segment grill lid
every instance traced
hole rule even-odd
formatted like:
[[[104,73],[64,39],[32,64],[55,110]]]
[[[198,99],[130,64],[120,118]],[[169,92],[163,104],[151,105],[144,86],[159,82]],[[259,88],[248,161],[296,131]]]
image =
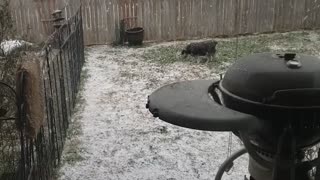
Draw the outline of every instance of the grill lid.
[[[219,81],[207,80],[193,80],[191,81],[184,81],[166,85],[153,92],[148,98],[147,108],[155,117],[159,117],[160,119],[169,123],[184,127],[201,130],[218,131],[248,131],[258,129],[260,124],[260,120],[251,115],[229,109],[223,106],[210,97],[209,89],[214,88],[211,86]]]
[[[276,105],[287,106],[320,106],[320,59],[316,57],[302,54],[284,53],[279,54],[265,53],[258,53],[240,59],[229,68],[220,84],[221,91],[238,98],[256,103]]]

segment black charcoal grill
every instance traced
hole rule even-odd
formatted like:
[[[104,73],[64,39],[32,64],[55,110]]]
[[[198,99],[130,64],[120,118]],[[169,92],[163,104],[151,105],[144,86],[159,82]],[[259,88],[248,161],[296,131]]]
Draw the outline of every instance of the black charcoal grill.
[[[320,59],[316,57],[302,54],[286,53],[275,54],[269,53],[258,53],[238,60],[228,70],[221,80],[198,80],[178,82],[161,87],[149,96],[147,107],[154,116],[169,123],[188,128],[211,131],[231,131],[240,138],[249,154],[249,170],[252,180],[320,180],[320,171],[315,171],[320,161],[317,157],[307,159],[304,150],[320,142]],[[222,175],[218,174],[216,179],[220,179]]]

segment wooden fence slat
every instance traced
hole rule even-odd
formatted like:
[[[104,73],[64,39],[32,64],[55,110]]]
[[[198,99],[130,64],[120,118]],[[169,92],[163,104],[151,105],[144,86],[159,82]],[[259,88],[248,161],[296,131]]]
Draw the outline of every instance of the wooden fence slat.
[[[84,2],[82,12],[83,19],[83,23],[84,37],[84,41],[87,45],[89,40],[88,38],[87,27],[88,22],[87,21],[87,16],[88,18],[86,5]]]
[[[315,22],[316,27],[314,28],[320,28],[320,1],[318,0],[317,0],[316,7],[315,5],[316,11],[315,9],[316,15],[316,19],[315,17],[316,24]]]
[[[167,11],[169,11],[171,15],[170,14],[171,20],[170,27],[172,28],[172,32],[170,33],[171,37],[170,35],[170,40],[176,40],[177,38],[177,27],[178,21],[176,20],[178,20],[177,16],[178,18],[177,5],[176,6],[177,2],[177,1],[168,0],[169,2],[169,8],[171,9]]]
[[[186,1],[184,0],[182,0],[180,4],[181,6],[180,5],[181,13],[181,38],[182,40],[185,36],[186,26],[186,20],[185,16],[186,18],[186,12],[187,14],[186,9]],[[202,3],[202,0],[201,1]],[[202,19],[202,16],[201,17]]]
[[[211,6],[209,14],[212,19],[211,28],[210,36],[212,37],[217,35],[218,29],[218,25],[217,27],[218,21],[218,15],[216,10],[217,4],[217,0],[213,0],[211,1],[212,3],[212,8]]]
[[[223,20],[224,22],[223,6],[224,0],[218,0],[217,11],[218,12],[217,15],[219,18],[218,22],[217,24],[219,28],[218,31],[218,35],[222,35],[224,33],[224,29]]]
[[[167,8],[168,8],[167,4],[167,0],[162,0],[161,7],[161,21],[162,31],[162,35],[161,39],[169,39],[169,28],[166,22],[170,22],[170,18],[169,20],[168,17],[169,12],[167,12]]]
[[[211,0],[203,0],[203,10],[202,15],[204,23],[205,22],[204,24],[200,21],[201,26],[203,27],[203,31],[201,32],[200,33],[200,38],[205,38],[209,36],[210,36],[211,32],[212,31],[210,27],[213,25],[211,25],[213,22],[213,18],[210,14],[211,9],[212,11],[213,5]]]

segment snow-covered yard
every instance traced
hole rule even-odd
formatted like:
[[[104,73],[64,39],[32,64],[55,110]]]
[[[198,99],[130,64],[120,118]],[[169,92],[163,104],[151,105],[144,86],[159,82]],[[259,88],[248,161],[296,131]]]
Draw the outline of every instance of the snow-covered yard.
[[[79,96],[78,104],[74,115],[63,155],[63,162],[58,174],[59,180],[112,180],[117,179],[140,180],[174,180],[213,179],[219,166],[227,156],[229,133],[225,132],[207,132],[187,129],[171,125],[153,117],[145,107],[147,96],[160,87],[171,82],[203,78],[207,79],[218,78],[218,73],[223,72],[224,68],[210,68],[206,65],[181,61],[169,63],[156,63],[161,48],[168,53],[168,58],[180,55],[170,51],[174,48],[179,49],[182,43],[172,42],[158,45],[153,45],[143,48],[129,48],[125,47],[117,48],[109,46],[94,46],[86,49],[86,62],[83,72],[83,86]],[[293,50],[298,47],[309,48],[311,53],[320,55],[319,46],[320,36],[316,33],[306,34],[307,40],[312,45],[306,46],[303,41],[294,41],[298,45],[273,42],[266,45],[269,50]],[[247,157],[243,157],[236,164],[230,175],[225,175],[225,179],[242,180],[247,170]],[[234,52],[219,52],[219,45],[217,59],[222,59],[220,66],[228,65],[228,57]],[[240,148],[240,144],[234,135],[232,149],[234,151]],[[238,53],[242,55],[248,52],[240,48]],[[254,41],[258,47],[263,42]],[[223,39],[220,48],[225,48]],[[226,43],[235,44],[226,39]],[[242,46],[249,49],[254,46]],[[149,57],[150,61],[146,61],[144,57]]]
[[[192,65],[184,63],[177,63],[167,66],[141,61],[140,57],[145,49],[112,48],[108,46],[96,46],[87,49],[87,62],[84,68],[87,75],[81,95],[83,99],[78,106],[78,110],[73,119],[79,131],[76,136],[72,136],[67,141],[64,154],[64,164],[60,171],[60,179],[90,179],[95,180],[120,179],[212,179],[217,171],[218,166],[227,156],[228,133],[204,132],[186,129],[174,126],[153,118],[145,107],[147,96],[160,86],[169,83],[185,79],[210,78],[217,78],[216,72],[202,65]]]

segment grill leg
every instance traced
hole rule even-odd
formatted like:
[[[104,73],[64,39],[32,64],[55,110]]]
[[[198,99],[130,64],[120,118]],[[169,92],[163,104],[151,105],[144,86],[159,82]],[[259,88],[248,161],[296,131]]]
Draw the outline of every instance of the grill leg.
[[[317,164],[316,171],[315,180],[320,180],[320,148],[318,151]]]
[[[281,136],[280,136],[278,144],[278,148],[277,152],[275,156],[274,166],[273,173],[273,180],[284,180],[282,179],[290,180],[295,180],[295,155],[296,143],[295,138],[293,135],[293,130],[290,128],[286,129],[285,129]]]

